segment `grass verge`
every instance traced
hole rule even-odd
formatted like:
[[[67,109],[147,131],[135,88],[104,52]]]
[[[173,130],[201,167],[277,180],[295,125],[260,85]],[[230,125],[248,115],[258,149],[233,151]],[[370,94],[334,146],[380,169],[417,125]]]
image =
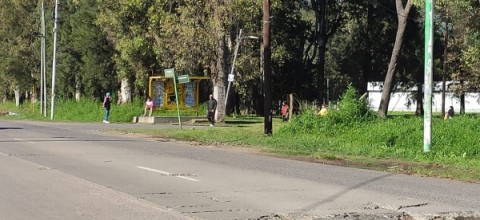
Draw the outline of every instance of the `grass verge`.
[[[477,123],[474,119],[460,118],[443,123],[439,120],[434,123],[434,129],[439,131],[434,136],[434,146],[431,153],[423,153],[422,134],[422,129],[418,127],[422,119],[400,117],[392,119],[375,121],[359,126],[354,126],[336,131],[332,134],[326,133],[322,135],[317,133],[310,134],[300,133],[296,134],[286,133],[282,130],[291,127],[290,123],[282,123],[279,118],[274,120],[274,136],[264,136],[262,118],[246,118],[228,119],[225,126],[205,129],[188,129],[144,130],[140,129],[124,131],[151,135],[160,138],[172,138],[216,146],[250,148],[257,149],[264,153],[275,156],[312,162],[414,175],[445,178],[471,182],[480,182],[480,161],[478,155],[479,146],[475,137],[466,138],[476,132],[465,126],[465,120]],[[441,137],[443,128],[453,132],[452,137]],[[441,146],[447,143],[458,142],[455,146]],[[441,141],[456,136],[452,141]],[[465,155],[467,151],[473,154],[469,156]]]

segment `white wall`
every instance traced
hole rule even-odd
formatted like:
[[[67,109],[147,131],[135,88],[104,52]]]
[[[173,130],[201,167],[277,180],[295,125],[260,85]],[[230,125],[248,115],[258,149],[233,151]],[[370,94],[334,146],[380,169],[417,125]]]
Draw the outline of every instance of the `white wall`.
[[[415,87],[406,92],[392,92],[389,107],[389,111],[415,111],[416,103],[413,103],[410,99],[410,106],[408,106],[408,98],[412,93],[412,91],[416,91],[416,87]],[[378,110],[381,98],[382,87],[382,83],[376,82],[368,82],[368,97],[371,110]],[[480,112],[480,105],[477,100],[480,95],[480,93],[467,93],[465,96],[465,112]],[[441,106],[442,102],[441,97],[440,83],[435,83],[435,91],[432,98],[432,112],[441,112]],[[446,94],[446,110],[448,110],[449,106],[453,106],[455,111],[459,113],[460,107],[460,102],[459,98],[454,97],[452,93],[448,92]],[[401,90],[401,87],[396,89]]]

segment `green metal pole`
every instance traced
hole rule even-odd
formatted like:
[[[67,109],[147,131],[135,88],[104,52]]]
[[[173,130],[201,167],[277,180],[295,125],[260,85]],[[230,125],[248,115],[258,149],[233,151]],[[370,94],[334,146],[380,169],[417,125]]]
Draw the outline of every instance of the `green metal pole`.
[[[180,129],[182,130],[182,126],[180,114],[179,102],[178,95],[177,85],[176,80],[177,82],[177,77],[175,77],[177,76],[173,77],[175,93],[176,101],[177,112],[179,125],[180,125]]]
[[[432,96],[433,88],[432,90],[433,78],[433,34],[433,30],[434,0],[426,0],[425,3],[425,50],[424,71],[425,77],[424,88],[424,109],[424,144],[423,151],[426,153],[431,151],[432,133]]]

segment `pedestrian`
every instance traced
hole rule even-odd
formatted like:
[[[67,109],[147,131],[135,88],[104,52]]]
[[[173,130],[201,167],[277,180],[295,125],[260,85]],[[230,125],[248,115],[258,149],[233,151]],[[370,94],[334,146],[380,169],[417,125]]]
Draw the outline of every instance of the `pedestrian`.
[[[328,108],[326,104],[322,104],[321,111],[320,109],[319,115],[322,116],[322,117],[327,115],[328,113]]]
[[[213,127],[215,123],[215,113],[217,106],[217,102],[214,98],[212,94],[210,94],[209,99],[207,104],[208,108],[207,117],[210,124],[210,127]]]
[[[286,101],[284,101],[281,108],[282,121],[284,122],[288,121],[289,117],[288,112],[289,114],[289,107]]]
[[[110,122],[108,121],[110,113],[111,101],[111,94],[108,92],[107,91],[105,98],[104,96],[103,106],[105,110],[104,119],[103,118],[103,123],[109,124]]]
[[[454,110],[453,106],[450,106],[450,107],[446,114],[444,118],[445,120],[450,119],[452,119],[454,116]]]
[[[147,110],[149,111],[149,115],[147,116],[151,117],[153,111],[154,105],[154,103],[152,99],[150,98],[152,97],[147,97],[147,99],[145,103],[144,114],[143,116],[146,116],[147,112]]]

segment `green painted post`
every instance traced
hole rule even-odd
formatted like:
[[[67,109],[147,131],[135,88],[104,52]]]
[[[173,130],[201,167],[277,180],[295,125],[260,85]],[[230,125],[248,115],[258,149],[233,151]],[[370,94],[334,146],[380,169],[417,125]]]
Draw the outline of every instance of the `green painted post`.
[[[426,14],[425,21],[425,48],[424,73],[425,77],[424,88],[425,86],[424,93],[425,99],[424,108],[424,144],[423,151],[426,153],[431,151],[432,133],[432,96],[433,88],[432,90],[433,78],[433,26],[434,4],[434,0],[425,0],[425,10]]]
[[[178,97],[177,82],[177,78],[173,68],[171,69],[165,69],[164,71],[166,79],[167,78],[172,78],[174,83],[175,96],[176,102],[177,111],[178,119],[180,127],[181,131],[182,130],[182,126],[180,114],[179,101]]]
[[[182,126],[180,112],[179,102],[178,95],[177,85],[176,80],[177,82],[177,78],[176,75],[173,79],[174,83],[174,85],[176,101],[177,112],[179,125],[180,125],[180,129],[182,130]]]

